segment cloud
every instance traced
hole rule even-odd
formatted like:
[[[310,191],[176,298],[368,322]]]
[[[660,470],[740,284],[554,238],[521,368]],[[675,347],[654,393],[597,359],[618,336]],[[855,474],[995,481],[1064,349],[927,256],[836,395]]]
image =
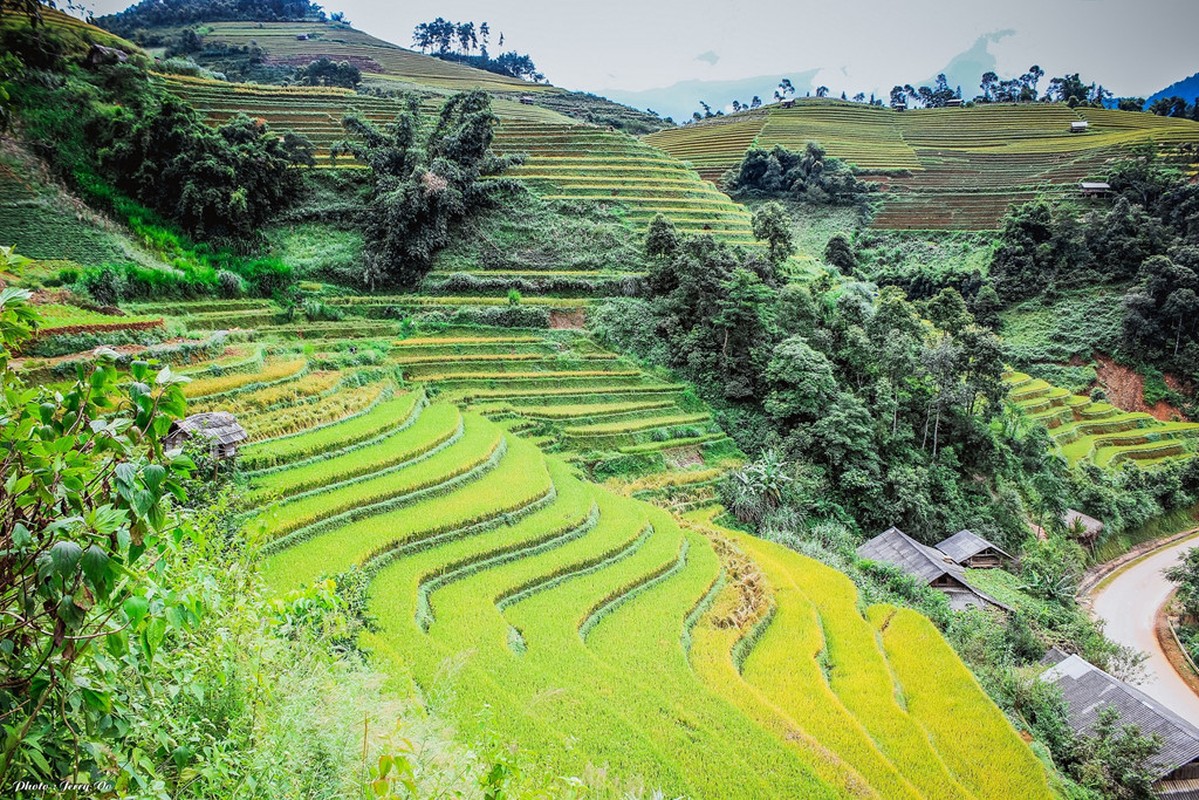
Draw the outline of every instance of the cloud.
[[[715,51],[709,50],[696,56],[694,60],[705,62],[713,66],[720,60],[720,56]]]

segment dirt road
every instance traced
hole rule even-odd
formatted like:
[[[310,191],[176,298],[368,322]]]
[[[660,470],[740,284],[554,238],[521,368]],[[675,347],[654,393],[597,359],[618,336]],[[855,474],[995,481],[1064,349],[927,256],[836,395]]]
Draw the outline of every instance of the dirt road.
[[[1155,615],[1174,587],[1162,574],[1162,570],[1178,562],[1185,551],[1199,545],[1199,534],[1157,550],[1125,569],[1092,596],[1092,607],[1095,614],[1106,621],[1106,634],[1117,643],[1131,646],[1148,654],[1147,668],[1148,680],[1138,688],[1195,724],[1199,724],[1199,698],[1176,673],[1157,642],[1154,630]]]

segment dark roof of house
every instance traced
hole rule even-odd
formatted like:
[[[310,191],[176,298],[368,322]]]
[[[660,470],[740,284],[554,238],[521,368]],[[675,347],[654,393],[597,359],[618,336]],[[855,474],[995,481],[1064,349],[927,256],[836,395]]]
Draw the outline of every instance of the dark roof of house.
[[[237,444],[247,439],[249,435],[230,412],[207,412],[189,416],[172,424],[171,434],[179,434],[186,438],[194,438],[201,437],[221,445]]]
[[[1076,655],[1071,655],[1058,661],[1042,673],[1041,680],[1059,686],[1067,706],[1067,721],[1076,733],[1088,732],[1096,722],[1100,711],[1110,705],[1119,710],[1121,725],[1133,724],[1145,735],[1156,733],[1163,738],[1163,747],[1153,761],[1158,778],[1199,758],[1199,728],[1134,687],[1115,678]]]
[[[856,548],[860,558],[895,565],[910,575],[929,583],[948,573],[964,583],[964,575],[961,569],[944,554],[934,548],[921,544],[905,534],[897,528],[892,527]]]
[[[959,564],[984,551],[990,549],[1007,558],[1012,559],[1011,555],[994,544],[967,529],[959,532],[937,544],[936,549],[943,553]]]
[[[952,608],[959,610],[971,605],[986,604],[1009,611],[1012,609],[969,584],[964,569],[944,553],[932,547],[919,543],[897,528],[893,527],[856,548],[859,558],[894,565],[913,577],[928,584],[945,575],[952,577],[963,588],[949,592]]]

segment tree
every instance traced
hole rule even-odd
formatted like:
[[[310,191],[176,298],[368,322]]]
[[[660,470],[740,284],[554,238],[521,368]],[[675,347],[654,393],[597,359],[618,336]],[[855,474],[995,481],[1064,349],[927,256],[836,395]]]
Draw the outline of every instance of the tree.
[[[296,81],[302,85],[315,86],[334,86],[353,89],[357,88],[361,81],[361,72],[357,67],[347,61],[334,62],[326,56],[296,70]]]
[[[764,205],[753,214],[752,221],[753,233],[756,239],[766,241],[768,245],[769,260],[776,266],[783,264],[795,251],[791,229],[791,222],[784,208],[775,201]]]
[[[816,350],[801,336],[793,336],[775,346],[764,376],[767,392],[764,403],[765,410],[776,420],[792,426],[817,419],[831,407],[838,393],[832,364],[824,354]]]
[[[1075,764],[1070,771],[1079,783],[1106,798],[1117,800],[1151,800],[1157,796],[1153,786],[1157,775],[1150,762],[1161,750],[1164,742],[1160,734],[1143,735],[1135,725],[1120,725],[1120,713],[1115,707],[1107,706],[1098,711],[1098,718],[1088,734],[1077,737],[1075,744]]]
[[[980,87],[983,93],[982,98],[984,102],[991,102],[993,93],[999,81],[998,75],[993,71],[988,71],[983,74],[981,78]]]
[[[829,91],[829,87],[821,85],[816,90],[816,96],[819,98],[827,98]]]
[[[849,275],[853,273],[857,266],[857,258],[848,239],[844,234],[839,233],[832,236],[827,243],[824,253],[825,262],[835,267],[843,274]]]
[[[726,173],[723,179],[725,186],[735,195],[751,197],[777,197],[788,196],[793,200],[818,204],[852,205],[865,203],[865,196],[876,187],[857,179],[850,168],[837,159],[828,157],[826,151],[818,143],[810,142],[802,152],[795,152],[778,145],[768,151],[754,146],[747,152],[738,166]]]
[[[1193,618],[1199,619],[1199,546],[1186,551],[1180,563],[1167,569],[1165,573],[1168,580],[1178,584],[1177,597],[1185,612]]]
[[[679,235],[673,222],[659,212],[651,221],[647,230],[645,248],[646,255],[651,258],[673,258],[677,253],[679,246]]]
[[[1143,97],[1123,97],[1118,100],[1117,106],[1118,110],[1133,112],[1141,112],[1145,110],[1146,99]]]
[[[451,226],[488,203],[497,193],[514,188],[510,182],[481,180],[486,176],[497,175],[517,160],[495,156],[490,149],[498,119],[491,109],[490,98],[482,89],[450,96],[443,106],[435,127],[426,134],[422,124],[419,98],[410,94],[395,121],[381,128],[355,115],[348,115],[342,122],[350,137],[334,145],[334,156],[349,152],[369,167],[373,186],[364,217],[367,244],[364,282],[373,288],[380,285],[411,286],[424,275],[434,254],[449,242]]]
[[[1184,98],[1177,96],[1170,97],[1161,97],[1154,100],[1149,106],[1148,111],[1154,115],[1182,118],[1187,117],[1188,105]]]

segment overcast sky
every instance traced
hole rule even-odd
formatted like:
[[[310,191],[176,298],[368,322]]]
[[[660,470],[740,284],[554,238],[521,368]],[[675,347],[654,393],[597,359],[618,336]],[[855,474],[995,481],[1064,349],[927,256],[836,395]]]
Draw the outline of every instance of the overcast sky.
[[[343,10],[355,27],[408,47],[414,24],[441,16],[456,21],[489,21],[494,41],[502,30],[506,47],[529,53],[551,82],[564,87],[601,92],[607,89],[643,90],[686,80],[722,80],[821,69],[813,84],[826,84],[835,92],[884,91],[897,82],[919,81],[933,76],[985,34],[1012,31],[988,45],[1001,75],[1016,75],[1037,62],[1050,76],[1079,70],[1086,81],[1099,81],[1119,95],[1149,94],[1199,70],[1199,0],[819,0],[757,0],[753,4],[729,0],[543,0],[329,0],[327,11]],[[97,15],[128,6],[124,0],[94,0]]]

